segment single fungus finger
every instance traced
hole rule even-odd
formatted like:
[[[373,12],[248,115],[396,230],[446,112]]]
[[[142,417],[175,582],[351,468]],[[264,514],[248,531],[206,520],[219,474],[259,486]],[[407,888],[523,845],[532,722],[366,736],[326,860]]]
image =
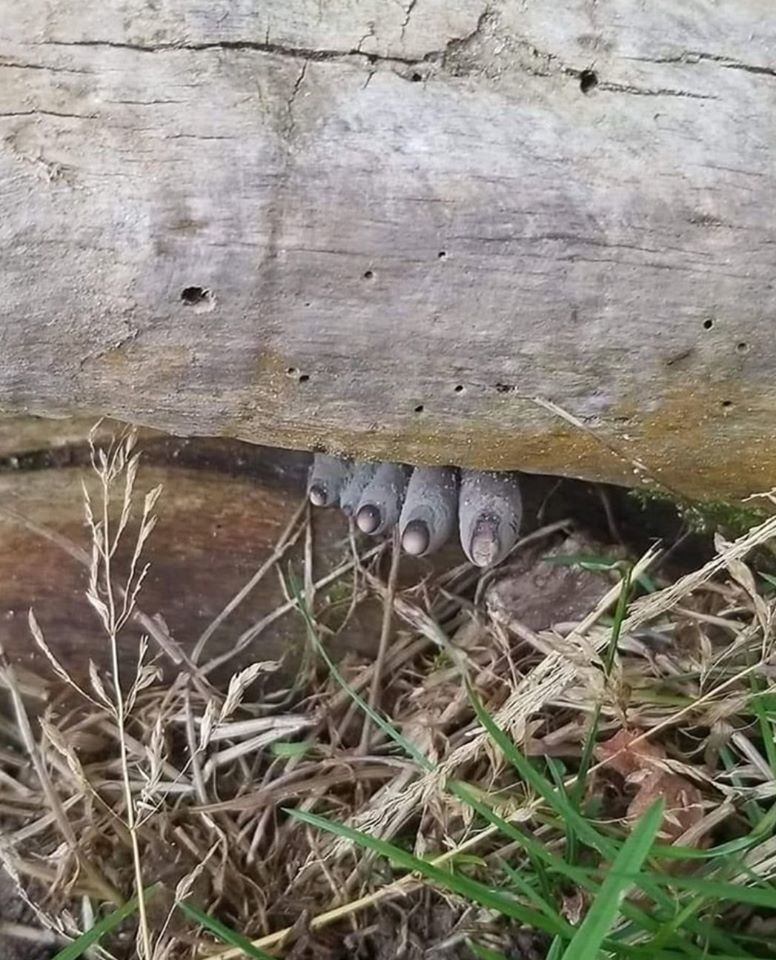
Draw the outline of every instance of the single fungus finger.
[[[517,474],[485,471],[461,470],[459,505],[459,528],[461,545],[469,560],[477,566],[486,567],[497,564],[509,553],[518,538],[522,516],[522,501]]]
[[[455,527],[458,504],[458,474],[456,469],[447,467],[417,467],[413,471],[409,481],[399,523],[403,549],[408,553],[417,556],[431,554],[440,548],[451,536]]]
[[[340,494],[340,507],[347,517],[352,517],[358,508],[363,492],[373,478],[377,468],[377,464],[362,462],[353,462]]]
[[[372,478],[362,493],[356,513],[356,523],[362,532],[375,536],[383,533],[395,526],[400,516],[408,479],[408,468],[401,464],[389,463],[380,463],[376,469]]]
[[[350,470],[348,462],[339,458],[320,453],[314,455],[313,463],[311,467],[308,484],[308,496],[311,503],[318,507],[326,507],[334,505],[338,502],[341,490]]]

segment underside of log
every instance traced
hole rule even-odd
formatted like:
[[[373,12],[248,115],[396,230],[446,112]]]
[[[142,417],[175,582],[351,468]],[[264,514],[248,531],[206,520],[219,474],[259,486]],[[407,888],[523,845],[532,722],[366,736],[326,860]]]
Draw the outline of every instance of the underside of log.
[[[294,0],[201,4],[186,0],[84,3],[0,0],[0,408],[10,414],[114,416],[184,435],[229,436],[283,447],[318,448],[359,456],[561,473],[624,483],[650,482],[683,495],[746,495],[776,485],[774,285],[776,225],[771,209],[776,135],[776,23],[767,0],[738,0],[736,4],[574,0],[557,9],[540,0],[412,0],[402,3]]]

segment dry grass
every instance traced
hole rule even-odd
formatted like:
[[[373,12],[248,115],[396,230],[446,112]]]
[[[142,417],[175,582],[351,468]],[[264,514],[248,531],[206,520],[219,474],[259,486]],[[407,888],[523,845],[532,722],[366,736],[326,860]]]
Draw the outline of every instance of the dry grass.
[[[504,768],[473,715],[460,678],[465,670],[489,710],[529,754],[562,757],[572,766],[581,758],[591,717],[599,716],[599,743],[626,732],[614,749],[598,751],[588,788],[621,817],[662,790],[696,812],[688,819],[669,812],[664,829],[671,839],[702,846],[712,836],[734,835],[747,804],[776,797],[776,755],[766,741],[772,713],[752,714],[753,691],[765,705],[774,683],[772,589],[746,561],[776,535],[775,518],[734,543],[718,542],[714,561],[674,582],[658,583],[629,604],[612,670],[603,670],[601,653],[611,641],[610,615],[620,596],[619,579],[609,570],[589,574],[601,581],[600,601],[575,623],[537,631],[490,603],[493,577],[463,564],[405,591],[398,590],[388,542],[354,554],[317,584],[311,579],[312,526],[301,508],[274,551],[216,621],[220,625],[263,577],[282,567],[287,549],[304,537],[306,566],[298,571],[302,591],[236,639],[233,655],[243,660],[225,690],[215,689],[208,678],[227,658],[202,662],[210,627],[188,657],[159,621],[140,610],[144,568],[159,490],[138,494],[138,458],[131,432],[93,456],[100,501],[85,497],[91,552],[52,536],[52,549],[66,549],[90,570],[86,597],[104,628],[112,668],[105,673],[92,664],[88,686],[70,678],[31,612],[30,631],[50,667],[45,676],[18,675],[4,657],[0,666],[13,710],[2,726],[0,789],[2,863],[36,913],[40,942],[72,937],[91,924],[103,904],[121,903],[138,889],[161,883],[162,891],[111,946],[109,955],[148,959],[241,956],[194,929],[174,908],[187,897],[265,948],[284,953],[330,927],[357,943],[375,927],[375,906],[400,899],[420,883],[415,876],[400,877],[283,814],[284,805],[322,812],[383,838],[401,838],[440,864],[476,852],[482,864],[503,851],[491,828],[477,828],[441,786],[451,774],[500,797],[500,812],[516,821],[528,821],[537,802]],[[350,613],[371,593],[386,604],[378,661],[341,665],[348,693],[312,650],[290,689],[271,686],[277,664],[244,658],[265,625],[304,602],[324,646],[335,621],[324,589],[339,579],[351,585]],[[434,767],[430,772],[408,759],[353,705],[352,692],[361,692]],[[538,529],[517,546],[515,558],[564,551],[568,523]],[[118,653],[122,629],[132,620],[148,633],[132,676],[121,676]],[[771,837],[749,854],[749,868],[770,874],[773,857]],[[450,945],[487,917],[462,907]],[[655,550],[636,561],[633,577],[650,570],[658,554]],[[118,546],[129,538],[129,562],[117,563]]]

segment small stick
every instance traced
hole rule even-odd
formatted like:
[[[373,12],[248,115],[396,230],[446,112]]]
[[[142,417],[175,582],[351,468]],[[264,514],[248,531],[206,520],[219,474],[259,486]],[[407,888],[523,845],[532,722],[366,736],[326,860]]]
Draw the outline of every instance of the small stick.
[[[189,688],[184,688],[184,707],[186,736],[196,794],[199,804],[207,804],[208,798],[201,766],[195,729],[194,719],[192,711],[190,693]]]
[[[286,550],[295,543],[304,527],[300,528],[294,533],[295,529],[307,507],[307,500],[304,499],[289,521],[276,544],[272,553],[260,566],[250,579],[227,604],[203,632],[199,638],[191,655],[192,663],[197,664],[208,641],[213,634],[223,622],[242,602],[263,578],[266,574],[283,556]]]
[[[394,601],[396,595],[401,549],[399,527],[393,528],[391,563],[387,587],[384,599],[383,613],[379,645],[370,687],[368,702],[373,709],[377,706],[392,626]],[[371,720],[365,715],[359,750],[362,754],[368,752]]]
[[[609,493],[604,484],[595,484],[596,491],[601,501],[604,511],[610,536],[612,537],[613,542],[619,543],[622,547],[626,545],[617,525]]]

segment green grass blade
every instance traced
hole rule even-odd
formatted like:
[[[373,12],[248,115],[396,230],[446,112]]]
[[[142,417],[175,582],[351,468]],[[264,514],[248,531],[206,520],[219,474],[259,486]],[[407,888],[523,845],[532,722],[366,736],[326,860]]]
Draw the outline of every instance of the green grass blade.
[[[659,588],[658,585],[652,577],[645,573],[642,573],[636,576],[635,581],[644,591],[645,593],[649,594],[657,592]]]
[[[543,896],[549,903],[553,898],[553,887],[544,861],[532,851],[523,848],[530,862],[533,871],[537,878]]]
[[[700,951],[684,938],[689,935],[712,944],[726,956],[733,956],[737,945],[730,937],[712,924],[696,918],[695,914],[712,902],[726,897],[717,882],[665,875],[652,871],[639,874],[617,874],[624,883],[636,886],[662,906],[673,905],[678,912],[666,920],[645,914],[628,902],[622,904],[623,914],[641,925],[644,930],[652,930],[660,946],[664,943],[691,955],[707,957],[706,951]],[[578,866],[575,870],[579,885],[588,889],[597,872]],[[676,898],[676,890],[699,894],[704,898],[703,904],[696,900],[684,905]],[[669,944],[665,936],[666,931],[673,932],[672,924],[679,916],[680,922],[675,930],[678,939]],[[673,888],[673,897],[667,897],[665,888]],[[748,895],[744,894],[738,898],[743,902],[748,902]],[[712,960],[721,960],[722,954],[715,953]],[[606,876],[611,876],[615,872],[613,868]],[[737,890],[752,889],[735,886]],[[704,889],[704,883],[714,884]],[[747,960],[742,954],[739,960]],[[762,900],[755,895],[752,899]]]
[[[89,949],[98,944],[102,937],[114,930],[135,913],[139,907],[139,899],[136,895],[125,904],[113,911],[57,953],[52,960],[75,960],[84,956]],[[144,901],[148,902],[158,891],[158,885],[154,885],[143,892]]]
[[[443,869],[415,856],[391,843],[315,814],[300,810],[286,809],[288,815],[304,823],[348,840],[385,858],[412,873],[419,873],[428,880],[485,907],[528,925],[555,935],[565,932],[564,927],[532,909],[525,907],[499,891],[459,874]]]
[[[453,794],[468,805],[493,826],[497,827],[501,833],[521,846],[532,860],[546,864],[547,869],[560,876],[566,881],[585,890],[595,896],[600,888],[593,871],[574,866],[549,850],[537,840],[502,818],[475,797],[470,791],[467,785],[459,782],[451,782],[447,785]],[[623,914],[641,930],[651,933],[657,932],[660,928],[660,922],[631,904],[623,904]]]
[[[560,960],[564,946],[564,942],[561,938],[557,937],[551,943],[547,953],[546,960]]]
[[[666,887],[702,895],[708,899],[713,899],[729,903],[740,903],[776,911],[776,888],[766,882],[759,886],[747,886],[730,882],[686,876],[654,874],[651,878],[653,883]]]
[[[566,922],[552,902],[541,895],[519,872],[503,861],[501,861],[500,866],[513,885],[523,897],[533,902],[537,909],[561,925]]]
[[[621,562],[618,558],[588,553],[576,553],[574,554],[566,554],[546,555],[542,557],[542,562],[556,566],[575,566],[590,572],[608,571],[617,567]]]
[[[675,917],[664,924],[662,928],[658,930],[651,944],[654,949],[662,948],[665,944],[669,943],[672,937],[680,930],[706,906],[708,902],[705,897],[696,897],[678,912]]]
[[[224,943],[242,951],[244,955],[255,960],[277,960],[255,946],[246,938],[207,913],[190,900],[184,900],[177,903],[178,908],[190,919],[209,931],[218,939]]]
[[[751,832],[748,839],[751,839],[752,846],[759,842],[766,837],[770,837],[776,827],[776,801],[765,813],[762,818]]]
[[[599,703],[595,706],[590,726],[587,732],[575,781],[569,796],[569,801],[581,816],[588,772],[593,759],[594,749],[597,742],[601,712],[601,704]],[[577,861],[578,853],[575,833],[567,825],[567,855],[569,862],[573,863]]]
[[[662,801],[657,801],[635,826],[631,834],[623,844],[612,865],[612,871],[608,873],[594,901],[563,955],[563,960],[597,960],[601,946],[620,912],[621,902],[631,882],[619,875],[625,872],[638,873],[648,856],[662,821],[663,811]]]
[[[708,860],[715,861],[722,857],[738,855],[755,845],[760,837],[760,824],[746,836],[706,849],[700,849],[676,845],[655,844],[651,855],[656,859],[679,860]],[[769,816],[767,812],[763,820],[767,820]]]
[[[497,828],[501,833],[521,846],[529,856],[540,862],[545,863],[549,869],[562,875],[573,883],[595,885],[590,871],[580,869],[566,863],[562,858],[545,848],[543,844],[497,814],[488,806],[477,798],[466,783],[451,780],[447,785],[451,793],[470,807],[491,825]]]
[[[478,719],[490,737],[516,769],[523,780],[531,786],[556,812],[567,826],[573,828],[582,841],[609,859],[614,858],[615,848],[614,844],[598,832],[577,810],[565,794],[558,791],[535,768],[523,755],[506,733],[499,728],[485,709],[470,684],[467,682],[468,694]]]
[[[358,693],[349,686],[318,637],[313,620],[295,578],[289,574],[288,586],[292,595],[296,601],[298,610],[304,619],[309,640],[316,651],[326,664],[329,671],[337,683],[357,705],[389,739],[394,742],[421,767],[427,771],[431,771],[435,768],[430,759],[405,737],[377,711],[370,706]]]
[[[470,940],[466,940],[467,946],[478,960],[508,960],[508,958],[502,953]]]
[[[576,796],[576,789],[580,784],[579,773],[572,792],[567,790],[565,783],[566,772],[565,767],[552,757],[546,757],[545,762],[556,789],[563,796],[581,813],[581,802],[583,794],[583,790]],[[574,826],[566,822],[564,826],[566,837],[566,860],[573,864],[578,860],[579,846]],[[580,769],[585,762],[584,749]]]
[[[595,708],[591,724],[586,736],[576,778],[569,797],[570,804],[581,814],[587,776],[593,757],[594,749],[597,741],[601,710],[600,702]],[[627,566],[622,574],[620,589],[609,641],[604,658],[604,670],[607,676],[611,673],[616,658],[622,627],[627,611],[627,604],[631,589],[632,568]],[[567,821],[566,825],[569,848],[568,858],[572,863],[577,860],[576,836]]]
[[[771,771],[776,775],[776,743],[772,720],[766,705],[769,698],[758,687],[759,683],[758,678],[752,675],[751,680],[752,691],[751,708],[758,720],[761,737]]]
[[[767,583],[772,587],[776,587],[776,577],[762,571],[758,571],[759,576]]]

